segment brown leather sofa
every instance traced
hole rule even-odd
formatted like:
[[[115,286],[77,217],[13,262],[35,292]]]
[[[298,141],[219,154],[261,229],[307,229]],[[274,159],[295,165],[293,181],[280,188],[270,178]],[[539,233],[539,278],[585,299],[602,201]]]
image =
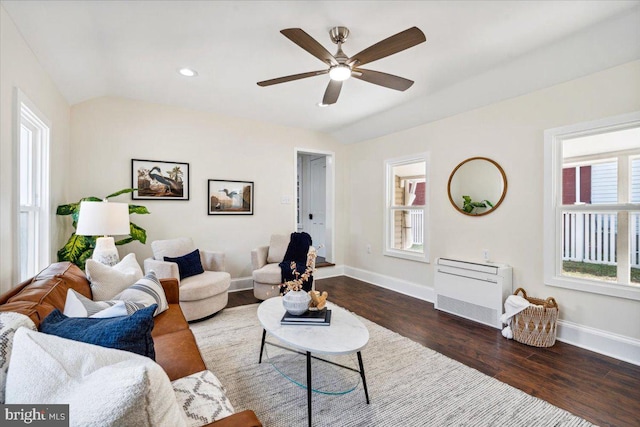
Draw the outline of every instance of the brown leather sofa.
[[[56,308],[63,310],[66,299],[67,290],[71,288],[86,297],[92,298],[91,287],[84,273],[76,266],[66,261],[52,264],[33,278],[27,280],[8,292],[0,296],[0,311],[10,311],[22,313],[30,317],[37,326],[52,311]],[[152,332],[157,362],[166,372],[172,381],[206,369],[194,337],[179,306],[179,290],[177,280],[173,279],[161,279],[170,308],[154,318],[154,328]],[[262,425],[252,410],[246,410],[209,424],[213,427],[258,427]]]

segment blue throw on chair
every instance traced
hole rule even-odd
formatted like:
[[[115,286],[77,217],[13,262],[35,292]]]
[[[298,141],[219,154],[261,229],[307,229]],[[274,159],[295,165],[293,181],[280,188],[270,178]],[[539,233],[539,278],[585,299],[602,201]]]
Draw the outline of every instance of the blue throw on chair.
[[[291,267],[291,262],[295,262],[296,267],[295,270],[301,275],[305,272],[306,268],[307,255],[312,242],[311,236],[305,232],[295,232],[290,234],[290,240],[283,262],[280,263],[282,283],[296,279],[294,271]],[[313,276],[310,276],[308,280],[302,284],[302,289],[307,292],[312,289],[313,280]]]

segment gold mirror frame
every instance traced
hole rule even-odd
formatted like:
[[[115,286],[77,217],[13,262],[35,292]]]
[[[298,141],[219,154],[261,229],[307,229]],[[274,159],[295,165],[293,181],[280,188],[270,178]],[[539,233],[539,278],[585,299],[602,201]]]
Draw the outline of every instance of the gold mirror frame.
[[[448,181],[447,190],[450,202],[455,209],[462,214],[475,217],[489,214],[496,210],[502,203],[506,195],[508,185],[506,175],[502,167],[498,163],[491,159],[484,157],[473,157],[465,160],[458,164],[451,173]],[[451,184],[454,176],[459,169],[464,165],[475,160],[483,160],[491,163],[499,170],[503,183],[503,188],[501,196],[498,202],[490,209],[484,212],[475,214],[466,212],[457,205],[454,201],[451,194]]]

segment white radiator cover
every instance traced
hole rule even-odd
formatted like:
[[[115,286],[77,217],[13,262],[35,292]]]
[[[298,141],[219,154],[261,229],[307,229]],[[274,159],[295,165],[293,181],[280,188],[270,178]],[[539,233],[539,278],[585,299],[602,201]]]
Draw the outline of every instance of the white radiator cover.
[[[434,281],[435,295],[435,308],[443,311],[498,328],[503,328],[499,318],[503,312],[503,304],[507,297],[512,294],[512,268],[504,264],[470,262],[439,257],[436,261],[436,268]]]

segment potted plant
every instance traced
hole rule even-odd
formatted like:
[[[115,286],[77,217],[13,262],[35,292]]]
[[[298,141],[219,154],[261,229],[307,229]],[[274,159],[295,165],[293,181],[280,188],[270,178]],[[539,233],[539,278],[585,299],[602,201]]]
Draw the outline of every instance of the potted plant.
[[[484,208],[489,207],[493,208],[495,206],[487,200],[483,200],[479,202],[473,202],[470,196],[463,196],[463,211],[470,214],[477,208]]]
[[[77,235],[74,231],[64,246],[57,251],[58,261],[67,261],[71,262],[84,270],[86,260],[92,256],[96,243],[96,236],[85,236]],[[72,225],[76,230],[81,201],[101,201],[137,190],[133,188],[129,188],[118,191],[103,198],[92,196],[83,198],[77,202],[58,206],[56,212],[57,215],[65,216],[70,215],[72,219]],[[136,240],[146,244],[146,231],[134,223],[130,222],[130,235],[127,237],[115,242],[116,245],[123,245]],[[143,206],[129,204],[129,214],[149,214],[147,207]]]

